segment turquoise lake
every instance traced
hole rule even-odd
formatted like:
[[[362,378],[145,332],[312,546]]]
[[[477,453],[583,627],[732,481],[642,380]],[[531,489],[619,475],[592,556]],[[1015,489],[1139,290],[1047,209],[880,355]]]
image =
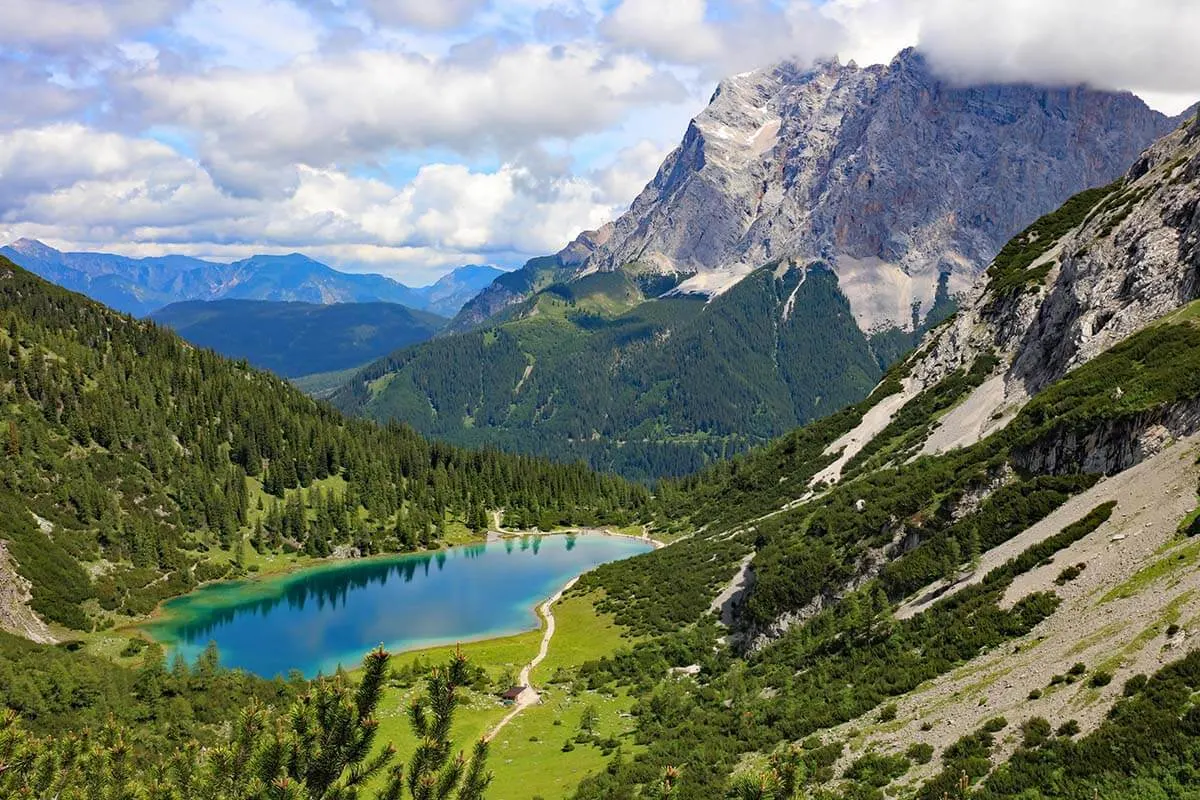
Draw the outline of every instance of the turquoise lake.
[[[394,651],[508,635],[538,628],[535,606],[554,593],[571,578],[601,564],[637,555],[651,549],[649,543],[629,538],[598,535],[557,535],[524,537],[451,548],[433,553],[341,562],[263,580],[213,584],[164,604],[164,616],[145,626],[151,635],[192,662],[211,640],[217,643],[223,665],[270,677],[297,669],[307,676],[357,666],[366,652],[380,644]]]

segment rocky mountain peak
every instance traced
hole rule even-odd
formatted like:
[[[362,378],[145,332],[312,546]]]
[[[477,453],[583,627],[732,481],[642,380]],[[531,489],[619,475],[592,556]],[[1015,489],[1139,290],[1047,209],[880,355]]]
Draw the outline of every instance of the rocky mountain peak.
[[[721,292],[760,265],[780,258],[821,259],[833,265],[862,330],[912,325],[914,304],[920,317],[929,310],[943,274],[951,294],[965,291],[1009,237],[1080,190],[1113,181],[1150,143],[1177,124],[1128,93],[1022,84],[959,86],[939,78],[919,51],[908,48],[887,64],[862,67],[830,61],[808,67],[788,62],[726,78],[632,206],[599,237],[577,239],[556,257],[557,279],[638,264],[638,269],[694,276],[680,287],[681,291]],[[472,322],[525,296],[511,279],[466,308]]]
[[[28,238],[20,238],[10,243],[7,247],[13,251],[29,257],[33,257],[45,259],[53,259],[61,256],[61,253],[57,250],[36,239]]]

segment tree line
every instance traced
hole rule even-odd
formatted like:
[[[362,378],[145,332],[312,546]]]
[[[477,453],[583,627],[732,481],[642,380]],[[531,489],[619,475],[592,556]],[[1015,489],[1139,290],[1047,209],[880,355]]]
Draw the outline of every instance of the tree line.
[[[567,524],[627,524],[644,516],[650,500],[648,489],[584,467],[488,450],[472,451],[426,440],[406,426],[348,419],[275,377],[186,344],[171,332],[120,314],[43,281],[6,261],[0,263],[0,400],[10,417],[0,458],[0,509],[10,520],[18,570],[34,584],[35,608],[55,622],[86,629],[106,620],[86,602],[96,597],[102,609],[142,614],[164,598],[243,565],[246,546],[265,552],[298,551],[321,557],[343,548],[371,554],[436,546],[450,531],[487,528],[489,511],[500,510],[522,524],[547,528]],[[78,565],[102,564],[88,575]]]

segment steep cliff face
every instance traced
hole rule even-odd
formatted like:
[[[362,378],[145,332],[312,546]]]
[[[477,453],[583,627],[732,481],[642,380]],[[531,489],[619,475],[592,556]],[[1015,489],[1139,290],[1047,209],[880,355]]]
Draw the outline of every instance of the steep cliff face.
[[[1200,427],[1200,122],[1198,117],[1151,145],[1118,182],[1079,194],[1014,237],[991,263],[958,313],[924,339],[896,377],[876,389],[874,403],[863,403],[841,416],[858,422],[843,429],[827,420],[792,438],[792,451],[822,452],[821,460],[787,468],[810,476],[805,493],[790,500],[775,494],[770,512],[736,526],[753,528],[760,539],[796,518],[788,532],[857,530],[863,534],[842,572],[815,592],[796,597],[781,589],[798,547],[778,532],[774,551],[748,562],[760,603],[772,612],[735,614],[741,641],[762,647],[860,587],[864,581],[879,577],[893,597],[928,597],[909,604],[923,609],[960,584],[958,549],[949,551],[950,573],[917,593],[922,581],[909,582],[899,564],[912,552],[929,559],[947,533],[985,512],[985,539],[1010,522],[1021,503],[1009,501],[1052,485],[1066,496],[1090,487],[1098,476],[1116,476],[1144,464],[1183,440],[1192,442]],[[888,493],[908,480],[922,488],[901,501]],[[923,493],[940,484],[943,497],[925,508]],[[1139,478],[1132,488],[1149,495],[1156,489]],[[760,496],[769,496],[775,485],[767,471]],[[1154,522],[1172,532],[1178,516]],[[1170,496],[1190,506],[1194,491]],[[1104,501],[1122,498],[1118,492],[1101,492]],[[824,426],[827,446],[816,450]],[[1195,458],[1174,459],[1190,468]]]
[[[560,278],[637,263],[639,268],[693,276],[680,290],[719,291],[764,262],[783,257],[820,258],[834,265],[860,327],[867,331],[882,325],[912,326],[912,305],[928,312],[941,274],[948,274],[951,293],[966,290],[1001,245],[1024,226],[1082,189],[1110,181],[1174,123],[1129,94],[1021,85],[951,86],[932,73],[921,54],[907,49],[888,64],[862,68],[830,62],[806,71],[788,63],[726,79],[628,212],[597,237],[585,237],[553,258]],[[481,297],[470,318],[513,300],[499,287]]]
[[[1162,318],[1200,296],[1200,116],[1155,143],[1140,156],[1121,181],[1082,196],[1029,228],[999,255],[957,316],[928,340],[924,354],[913,362],[912,374],[921,386],[930,386],[986,351],[996,351],[1006,366],[1002,393],[1012,403],[1034,394],[1147,325]]]
[[[1130,170],[1121,189],[1100,204],[1080,229],[1063,240],[1059,272],[1020,344],[1020,353],[1014,364],[1014,375],[1034,392],[1066,370],[1090,358],[1154,320],[1200,295],[1200,121],[1156,144]]]

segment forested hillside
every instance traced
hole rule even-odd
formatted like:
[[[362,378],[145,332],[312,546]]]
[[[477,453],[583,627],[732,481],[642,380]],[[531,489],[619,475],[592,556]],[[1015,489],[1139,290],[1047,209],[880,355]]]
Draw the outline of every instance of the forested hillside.
[[[394,303],[351,303],[323,304],[243,300],[176,302],[149,315],[153,321],[177,331],[187,342],[211,349],[231,359],[244,359],[254,366],[290,378],[359,367],[399,347],[424,341],[432,337],[447,322],[444,318]]]
[[[471,446],[490,444],[565,460],[586,459],[593,467],[640,479],[687,474],[863,398],[889,363],[910,347],[917,334],[891,329],[870,339],[858,329],[834,274],[818,262],[805,265],[784,262],[765,266],[711,302],[691,295],[644,300],[638,285],[623,272],[595,274],[568,285],[553,284],[519,308],[510,309],[499,327],[441,338],[396,353],[362,370],[332,401],[347,413],[406,421],[424,434]],[[954,308],[944,286],[928,324],[939,321]]]
[[[168,669],[155,645],[135,672],[107,662],[14,641],[0,632],[0,687],[9,708],[0,712],[0,797],[62,800],[200,798],[211,800],[338,800],[360,797],[382,800],[481,800],[489,783],[487,742],[476,742],[470,755],[455,752],[449,737],[465,685],[471,676],[470,666],[461,655],[426,672],[424,693],[411,703],[411,728],[422,744],[409,764],[400,763],[392,743],[379,740],[378,714],[389,674],[389,654],[379,649],[365,656],[361,675],[353,682],[344,674],[312,681],[267,681],[218,668],[215,650],[205,654],[193,666],[178,660]]]
[[[643,512],[649,499],[646,489],[575,466],[429,443],[407,427],[347,419],[276,378],[187,345],[176,334],[122,315],[42,280],[0,259],[0,405],[5,408],[0,488],[3,540],[19,574],[31,584],[33,609],[50,623],[80,629],[111,625],[115,614],[146,614],[162,599],[241,569],[247,549],[327,555],[335,551],[371,553],[431,547],[456,531],[483,530],[490,510],[503,509],[511,520],[532,524],[628,522]]]
[[[1187,797],[1200,786],[1200,777],[1187,766],[1200,750],[1195,704],[1188,699],[1200,688],[1195,652],[1148,682],[1127,667],[1128,647],[1101,667],[1085,666],[1084,656],[1104,646],[1068,638],[1062,649],[1077,645],[1079,671],[1030,692],[1019,719],[995,718],[978,730],[958,728],[932,777],[925,766],[937,751],[926,742],[946,739],[946,733],[929,733],[935,719],[961,712],[961,704],[985,706],[992,691],[990,681],[976,684],[958,706],[959,712],[922,708],[919,700],[895,728],[896,707],[890,704],[988,653],[1016,653],[1045,639],[1036,633],[1062,603],[1062,587],[1082,572],[1053,567],[1050,589],[1014,595],[1013,587],[1107,522],[1121,498],[1093,508],[1038,544],[1015,548],[1013,557],[974,575],[982,553],[998,548],[1089,489],[1101,478],[1078,461],[1059,462],[1052,473],[1023,471],[1024,455],[1047,446],[1063,433],[1144,424],[1181,403],[1200,404],[1200,330],[1191,323],[1154,327],[1077,371],[1039,396],[1003,431],[966,450],[847,474],[833,489],[784,505],[748,489],[737,469],[680,497],[671,514],[695,509],[704,531],[659,552],[605,566],[586,577],[579,591],[603,590],[606,607],[637,632],[656,635],[626,656],[592,665],[581,671],[589,686],[634,687],[643,701],[638,712],[638,740],[647,745],[646,753],[584,782],[576,798],[619,797],[678,768],[677,797],[707,799],[738,787],[793,786],[776,794],[738,794],[736,796],[791,798],[827,786],[830,798],[882,798],[881,787],[898,781],[919,799]],[[1096,692],[1123,672],[1125,698],[1099,729],[1076,741],[1080,724],[1065,714],[1046,722],[1039,699],[1055,687],[1078,683],[1081,691]],[[735,641],[756,645],[741,655],[714,645],[726,633],[707,617],[710,601],[737,571],[742,555],[754,555],[752,587],[739,600]],[[1165,619],[1178,620],[1170,629],[1165,621],[1135,639],[1140,647],[1169,640],[1195,621],[1194,591],[1181,588],[1156,599],[1157,608],[1179,593],[1187,609]],[[874,752],[856,737],[867,731],[901,731],[908,750]],[[1165,561],[1194,558],[1193,525],[1157,550]],[[669,667],[697,664],[702,668],[695,688],[660,678]],[[797,462],[804,482],[824,463],[820,444]],[[747,463],[756,478],[780,463],[778,452],[767,452]],[[921,614],[898,615],[899,605],[914,597],[931,596]],[[1016,737],[1018,749],[1008,765],[998,745],[1000,731]],[[811,440],[833,443],[840,425],[806,431]],[[1174,786],[1180,793],[1138,795],[1139,787]],[[915,414],[906,427],[925,430],[932,417]],[[771,487],[792,475],[787,469],[756,486]],[[1112,387],[1119,384],[1130,401],[1112,404]],[[1139,742],[1149,736],[1163,745],[1145,750]],[[790,449],[804,446],[804,436],[789,437]],[[946,395],[948,384],[929,391]]]

